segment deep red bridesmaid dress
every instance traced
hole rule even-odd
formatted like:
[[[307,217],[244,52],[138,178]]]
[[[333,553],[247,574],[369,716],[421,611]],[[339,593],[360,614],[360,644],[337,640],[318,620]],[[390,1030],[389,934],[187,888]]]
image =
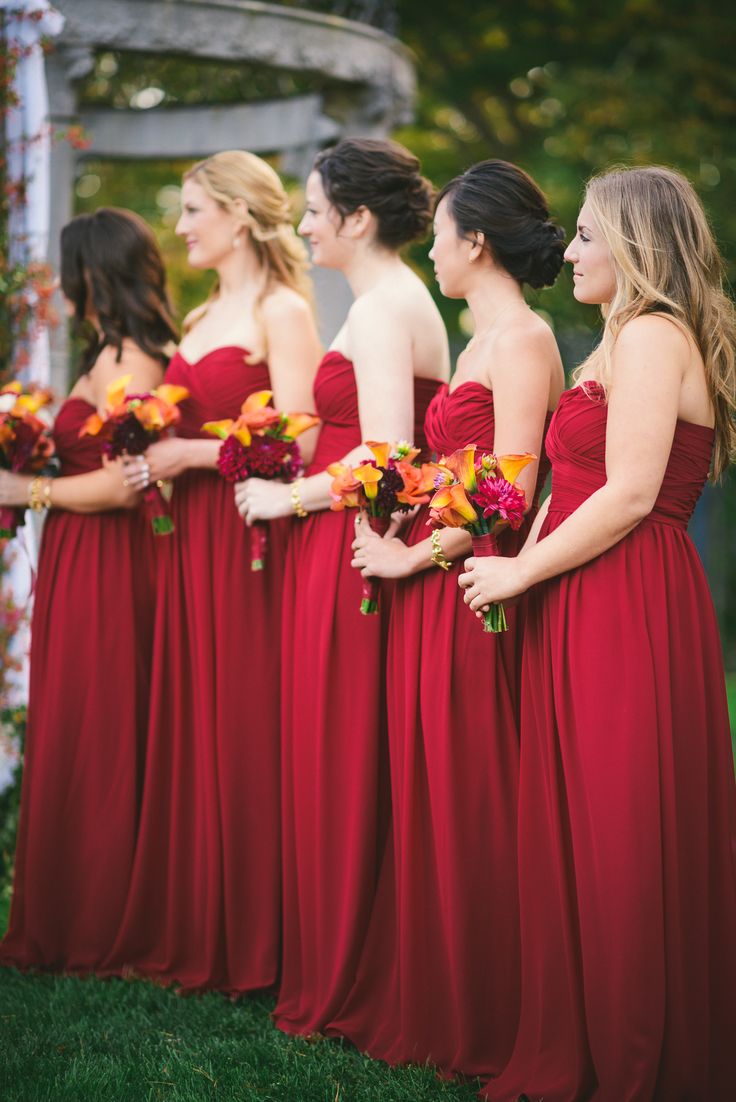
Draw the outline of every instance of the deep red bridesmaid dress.
[[[80,973],[96,970],[111,947],[123,910],[134,855],[147,710],[153,599],[153,535],[141,509],[82,514],[53,509],[46,519],[42,539],[32,622],[28,727],[13,899],[8,933],[0,948],[0,964]],[[61,407],[53,430],[63,475],[76,475],[100,468],[99,441],[78,432],[95,408],[80,398],[69,398]]]
[[[434,567],[397,584],[392,608],[388,653],[387,682],[393,822],[370,928],[355,985],[329,1031],[345,1035],[361,1049],[390,1063],[432,1063],[447,1073],[488,1074],[501,1069],[510,1055],[516,1031],[520,985],[516,845],[519,740],[517,698],[520,622],[517,609],[508,609],[509,632],[489,636],[465,605],[456,578],[463,568],[461,559],[447,573]],[[429,408],[425,426],[429,446],[441,455],[475,442],[482,451],[494,450],[494,397],[484,385],[470,380],[450,391],[444,386]],[[513,556],[521,545],[537,507],[536,499],[521,531],[501,536],[501,553]],[[419,512],[406,539],[412,544],[428,538],[427,510]],[[537,498],[549,468],[543,455],[537,483]]]
[[[383,584],[378,615],[360,614],[361,576],[350,566],[355,510],[313,514],[295,526],[289,550],[284,594],[283,679],[283,812],[284,930],[282,987],[274,1016],[278,1027],[290,1033],[319,1032],[339,1008],[352,983],[371,908],[388,821],[388,777],[386,769],[385,636],[391,588]],[[315,381],[315,403],[323,423],[310,473],[318,473],[362,442],[353,365],[338,352],[326,353]],[[421,447],[424,412],[439,384],[436,380],[414,379],[416,441]]]
[[[140,832],[127,908],[108,968],[177,983],[183,990],[218,989],[234,994],[270,987],[277,981],[280,919],[279,846],[279,710],[280,608],[288,521],[270,524],[268,560],[262,572],[250,570],[249,532],[235,509],[232,487],[214,469],[188,470],[176,479],[172,502],[175,534],[160,539],[148,751]],[[171,361],[165,381],[189,388],[190,396],[181,405],[180,435],[199,438],[203,422],[237,416],[242,401],[249,393],[270,387],[265,363],[248,364],[243,348],[223,346],[190,365],[179,353]]]
[[[500,1079],[487,1085],[486,1096],[496,1102],[515,1100],[520,1093],[549,1102],[705,1102],[732,1097],[736,1076],[736,881],[734,865],[736,797],[720,643],[707,581],[685,529],[708,473],[713,441],[711,429],[678,421],[660,493],[650,515],[627,536],[593,561],[535,588],[530,601],[522,689],[519,846],[522,959],[521,1021],[513,1054]],[[606,406],[599,386],[589,384],[564,394],[547,438],[553,469],[552,504],[540,537],[550,533],[605,481]]]

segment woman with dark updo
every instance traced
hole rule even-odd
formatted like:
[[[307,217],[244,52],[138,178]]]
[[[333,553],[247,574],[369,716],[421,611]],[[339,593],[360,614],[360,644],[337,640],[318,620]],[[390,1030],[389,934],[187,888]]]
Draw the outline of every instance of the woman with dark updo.
[[[302,518],[292,537],[286,568],[283,630],[283,858],[284,920],[282,990],[275,1014],[277,1026],[289,1032],[310,1033],[321,1030],[341,1006],[353,980],[371,911],[380,857],[386,837],[388,797],[385,769],[385,630],[390,594],[382,593],[380,615],[361,616],[361,578],[350,566],[354,524],[350,511],[330,512],[330,463],[356,464],[371,455],[362,441],[414,440],[421,447],[424,415],[429,402],[449,372],[447,340],[441,318],[426,287],[398,255],[402,246],[426,233],[431,221],[431,186],[420,176],[418,160],[401,146],[388,141],[348,139],[319,155],[307,184],[307,208],[299,230],[310,242],[314,263],[344,272],[356,297],[346,321],[323,360],[315,384],[315,404],[323,423],[308,476],[291,487],[252,478],[238,487],[235,498],[247,522],[292,514]]]
[[[32,617],[28,726],[12,908],[8,933],[0,949],[0,964],[63,972],[97,971],[112,944],[125,903],[136,840],[141,794],[153,628],[153,535],[134,488],[123,480],[120,461],[102,460],[99,437],[79,434],[89,416],[106,407],[107,387],[128,375],[128,391],[142,393],[159,385],[177,334],[168,301],[163,263],[151,229],[131,211],[104,208],[74,218],[61,233],[61,289],[84,344],[80,374],[56,418],[53,432],[62,475],[55,479],[0,471],[0,503],[46,510]]]
[[[367,575],[403,579],[396,587],[388,646],[387,687],[393,822],[369,933],[353,991],[329,1031],[344,1034],[363,1050],[389,1062],[431,1062],[447,1073],[494,1074],[502,1068],[513,1047],[519,1002],[519,925],[516,849],[518,766],[517,676],[522,626],[518,609],[508,609],[509,632],[488,636],[467,609],[456,584],[461,562],[470,551],[470,537],[463,529],[428,529],[425,507],[414,519],[404,542],[364,532],[355,541],[354,565]],[[543,457],[519,475],[529,508],[522,529],[499,536],[500,555],[515,556],[534,515],[548,466],[542,447],[546,424],[563,388],[563,372],[553,333],[524,301],[523,284],[539,289],[554,282],[563,264],[562,229],[549,219],[546,199],[532,179],[515,165],[488,159],[450,182],[440,193],[435,212],[432,258],[440,288],[446,297],[468,300],[476,332],[459,359],[451,387],[442,387],[429,407],[425,425],[428,444],[441,455],[472,444],[498,455],[527,452]]]

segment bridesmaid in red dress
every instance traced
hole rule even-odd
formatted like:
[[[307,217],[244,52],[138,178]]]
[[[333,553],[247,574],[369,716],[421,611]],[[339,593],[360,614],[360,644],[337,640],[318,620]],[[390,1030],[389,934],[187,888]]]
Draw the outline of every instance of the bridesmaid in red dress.
[[[513,561],[470,560],[460,580],[472,609],[532,587],[522,686],[519,842],[522,963],[521,1018],[514,1051],[504,1072],[486,1087],[486,1098],[506,1102],[522,1096],[553,1102],[701,1102],[732,1097],[736,1074],[736,886],[736,797],[720,643],[707,582],[685,528],[708,474],[721,475],[736,450],[736,327],[731,303],[722,292],[720,259],[699,200],[685,178],[663,168],[612,171],[590,182],[567,259],[573,264],[577,300],[603,304],[605,323],[602,342],[580,369],[576,386],[564,395],[547,437],[553,472],[553,491],[522,553]]]
[[[307,209],[299,229],[310,241],[315,263],[345,272],[356,298],[347,319],[322,362],[315,385],[315,402],[323,422],[309,476],[292,489],[251,479],[238,489],[239,507],[248,521],[295,512],[303,517],[293,535],[286,567],[283,651],[283,778],[284,916],[282,985],[274,1019],[281,1030],[307,1034],[322,1030],[338,1010],[352,984],[373,901],[380,856],[385,842],[389,793],[385,757],[385,632],[390,594],[383,592],[378,616],[360,615],[361,578],[350,566],[354,521],[350,511],[329,512],[331,476],[324,469],[333,462],[357,463],[370,455],[362,440],[422,439],[421,428],[428,403],[449,372],[445,327],[427,289],[399,256],[401,246],[425,233],[429,225],[431,191],[414,156],[393,142],[348,139],[319,155],[307,184]]]
[[[518,766],[517,671],[521,625],[509,609],[509,632],[486,636],[464,606],[456,583],[461,559],[471,548],[467,532],[443,528],[430,538],[425,508],[416,515],[404,541],[363,533],[356,538],[354,563],[364,574],[402,579],[394,595],[388,648],[387,681],[393,829],[357,981],[331,1030],[345,1035],[361,1049],[390,1062],[431,1062],[447,1073],[491,1074],[503,1068],[514,1042],[520,987],[516,847]],[[543,193],[521,169],[495,159],[476,165],[442,189],[435,213],[435,241],[430,253],[442,293],[468,301],[477,333],[460,356],[450,389],[444,386],[429,408],[425,427],[429,446],[442,455],[475,442],[481,451],[542,453],[545,421],[562,391],[564,377],[554,335],[523,299],[523,283],[539,288],[553,283],[563,264],[562,230],[551,221]],[[530,504],[527,520],[530,524],[549,465],[545,461],[528,466],[519,479]],[[501,536],[501,553],[514,555],[524,531]]]
[[[131,375],[129,391],[146,391],[161,383],[168,344],[178,339],[167,298],[163,264],[150,228],[132,212],[103,208],[92,214],[79,215],[61,234],[61,286],[77,325],[87,339],[80,376],[58,414],[53,430],[62,476],[53,480],[0,472],[0,502],[46,509],[32,619],[28,729],[10,928],[0,949],[0,963],[17,967],[80,972],[96,970],[112,945],[125,902],[135,845],[148,699],[153,597],[153,536],[135,491],[123,483],[118,462],[102,462],[98,439],[78,433],[93,411],[105,408],[107,387],[123,375]]]
[[[147,452],[150,480],[175,478],[172,506],[176,534],[162,546],[158,573],[148,752],[140,833],[127,908],[108,967],[179,984],[183,990],[218,989],[233,995],[271,987],[277,982],[280,944],[279,676],[280,664],[280,610],[287,526],[272,524],[266,569],[255,574],[250,568],[248,533],[233,504],[232,489],[216,472],[219,442],[201,431],[205,421],[236,417],[247,394],[272,388],[277,409],[310,410],[313,378],[320,352],[306,274],[307,254],[291,223],[288,198],[277,174],[262,159],[243,151],[226,151],[197,164],[185,174],[177,233],[185,239],[192,267],[216,270],[218,282],[209,300],[186,319],[184,339],[167,372],[167,381],[188,387],[178,436],[156,443]]]

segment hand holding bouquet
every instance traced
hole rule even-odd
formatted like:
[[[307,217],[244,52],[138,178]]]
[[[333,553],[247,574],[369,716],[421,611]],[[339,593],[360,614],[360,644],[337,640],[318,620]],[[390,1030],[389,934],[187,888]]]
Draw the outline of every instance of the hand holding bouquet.
[[[406,512],[416,505],[428,502],[430,493],[434,488],[435,466],[431,464],[416,465],[419,450],[404,442],[393,445],[383,442],[365,442],[375,456],[353,468],[341,463],[331,464],[327,469],[334,479],[330,492],[333,499],[332,510],[356,507],[364,511],[373,530],[382,536],[387,531],[392,515],[397,512]],[[360,611],[365,614],[377,613],[378,608],[378,579],[364,578]]]
[[[44,470],[54,452],[54,446],[48,426],[36,413],[51,401],[51,391],[35,386],[24,389],[20,382],[14,381],[0,388],[0,467],[11,472],[22,474],[38,474]],[[23,526],[25,510],[17,507],[2,507],[0,511],[0,538],[13,538],[19,526]]]
[[[121,377],[107,388],[107,409],[104,416],[94,413],[89,417],[80,430],[79,436],[86,435],[99,436],[103,453],[111,459],[126,455],[139,455],[145,453],[149,445],[167,436],[180,419],[178,404],[189,395],[185,387],[163,384],[149,392],[137,395],[124,393],[133,376],[127,375]],[[162,493],[164,483],[145,487],[144,502],[151,518],[154,535],[165,535],[173,532],[174,524],[168,509],[168,504]]]
[[[229,419],[205,423],[201,428],[223,440],[218,456],[218,469],[224,480],[235,483],[253,477],[291,482],[302,473],[303,463],[296,437],[320,422],[318,417],[305,413],[282,413],[268,405],[273,392],[265,390],[248,395],[241,408],[240,416],[235,420]],[[251,524],[251,570],[256,571],[263,569],[267,548],[267,524],[259,521]]]
[[[499,555],[496,533],[501,526],[517,530],[523,521],[526,502],[524,492],[515,485],[519,472],[537,457],[529,453],[496,457],[492,452],[476,456],[477,445],[471,445],[441,459],[436,468],[435,486],[437,490],[430,502],[430,519],[441,526],[465,528],[471,534],[474,556]],[[494,603],[484,615],[484,631],[496,633],[507,630],[507,623],[502,603]]]

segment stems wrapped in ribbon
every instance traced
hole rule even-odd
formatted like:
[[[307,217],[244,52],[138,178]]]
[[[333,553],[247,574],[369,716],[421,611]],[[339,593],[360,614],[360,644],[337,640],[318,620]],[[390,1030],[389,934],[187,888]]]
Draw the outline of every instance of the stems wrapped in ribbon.
[[[419,450],[403,440],[394,446],[384,442],[365,442],[375,456],[353,468],[341,463],[331,464],[327,469],[334,479],[330,492],[333,499],[332,510],[356,507],[363,510],[372,529],[382,536],[387,530],[393,513],[409,511],[414,505],[428,503],[430,493],[434,488],[435,467],[431,464],[416,465]],[[375,614],[378,610],[378,578],[363,578],[360,611],[364,614]]]
[[[529,453],[496,457],[492,452],[476,456],[477,446],[471,445],[442,458],[436,468],[436,492],[430,502],[430,521],[442,526],[464,528],[471,534],[474,556],[499,555],[497,530],[507,526],[516,531],[522,524],[526,502],[524,492],[515,485],[519,472],[538,457]],[[508,629],[502,603],[495,603],[484,613],[483,626],[485,632],[497,633]]]
[[[180,386],[163,384],[150,392],[126,395],[125,390],[133,377],[126,374],[107,387],[107,408],[103,417],[96,413],[89,417],[80,430],[79,436],[86,435],[99,436],[103,453],[109,458],[117,458],[123,455],[139,455],[144,453],[149,445],[168,435],[181,418],[177,405],[188,396],[188,390]],[[172,533],[175,527],[168,508],[171,485],[163,484],[147,486],[143,495],[145,509],[150,517],[154,534],[158,536]]]
[[[243,403],[239,418],[205,423],[201,428],[223,440],[218,455],[218,471],[225,480],[234,483],[253,477],[291,482],[302,473],[303,463],[296,437],[319,423],[319,418],[312,414],[279,412],[269,405],[272,395],[270,389],[250,394]],[[268,543],[268,522],[257,521],[250,526],[251,540],[251,570],[256,571],[264,569]]]
[[[24,389],[21,383],[13,381],[0,389],[0,467],[9,471],[26,474],[39,474],[45,470],[54,453],[54,445],[48,424],[37,416],[40,409],[50,403],[52,396],[48,389],[32,386]],[[0,512],[0,539],[14,538],[18,528],[24,524],[25,509],[16,507],[1,507]]]

